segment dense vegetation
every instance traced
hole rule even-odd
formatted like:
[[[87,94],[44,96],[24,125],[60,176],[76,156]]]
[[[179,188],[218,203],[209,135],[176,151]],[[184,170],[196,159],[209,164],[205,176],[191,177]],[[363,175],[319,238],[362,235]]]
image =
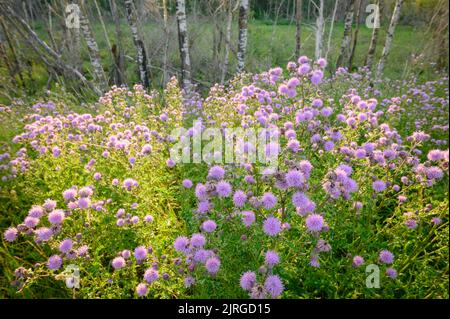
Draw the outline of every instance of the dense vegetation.
[[[54,90],[33,103],[16,101],[0,108],[1,131],[0,172],[0,227],[3,233],[0,249],[0,296],[11,298],[60,297],[93,298],[126,298],[144,296],[151,298],[400,298],[448,298],[448,77],[433,72],[425,82],[412,75],[402,80],[373,81],[364,69],[352,74],[341,68],[332,76],[322,76],[327,62],[302,57],[282,68],[272,68],[265,72],[238,76],[225,86],[214,85],[204,98],[196,94],[184,98],[174,77],[163,92],[146,93],[139,84],[132,89],[114,87],[95,103],[81,104],[69,94]],[[269,129],[277,139],[265,149],[277,153],[278,165],[269,169],[259,160],[253,163],[249,158],[256,144],[244,141],[237,143],[238,153],[245,159],[243,163],[178,163],[169,152],[176,142],[211,128],[236,128]],[[80,269],[80,288],[67,289],[62,272],[71,263]],[[375,264],[380,268],[380,288],[367,288],[366,265]],[[172,129],[186,127],[185,137],[176,140],[170,137]],[[200,155],[205,161],[218,156],[215,149]],[[196,120],[202,125],[193,127]]]

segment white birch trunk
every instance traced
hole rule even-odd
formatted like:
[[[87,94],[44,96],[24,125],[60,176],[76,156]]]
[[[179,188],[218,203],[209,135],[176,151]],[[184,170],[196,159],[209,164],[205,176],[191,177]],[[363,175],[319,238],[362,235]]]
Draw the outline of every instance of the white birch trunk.
[[[106,89],[106,82],[107,84],[106,78],[103,67],[102,67],[100,55],[98,46],[93,36],[89,22],[85,13],[81,9],[80,16],[80,28],[87,45],[89,53],[90,61],[93,69],[93,73],[94,77],[99,84],[102,89]]]
[[[148,88],[150,84],[147,67],[147,58],[145,48],[142,40],[140,39],[137,22],[137,18],[134,5],[132,0],[125,0],[125,4],[127,12],[127,20],[130,26],[131,30],[132,38],[137,50],[137,61],[138,65],[139,77],[142,85],[146,88]]]
[[[324,29],[324,18],[323,14],[324,8],[324,0],[320,0],[319,10],[317,19],[316,20],[315,44],[315,59],[317,60],[322,57],[322,41]]]
[[[185,0],[176,0],[176,13],[178,28],[178,32],[179,46],[181,62],[181,68],[182,86],[186,93],[190,93],[192,83],[191,80],[191,67],[189,51],[189,42],[186,17]]]
[[[227,11],[227,21],[225,39],[225,49],[223,65],[222,73],[221,78],[221,84],[223,84],[225,80],[226,75],[228,71],[229,61],[229,55],[231,38],[232,26],[232,19],[233,11],[232,0],[228,0],[227,3],[228,4]]]
[[[368,71],[372,71],[372,68],[377,45],[380,27],[379,25],[374,27],[372,33],[371,40],[366,58],[365,59],[365,65],[370,70]],[[381,24],[381,14],[383,7],[384,3],[384,0],[379,0],[377,1],[378,9],[378,17],[376,17]]]
[[[245,67],[245,60],[247,44],[248,31],[247,26],[247,20],[249,4],[249,0],[240,0],[239,19],[239,36],[238,41],[237,64],[237,72],[238,74],[243,72]]]
[[[339,0],[335,0],[335,5],[333,11],[331,23],[328,37],[326,53],[325,54],[325,58],[327,61],[329,53],[331,45],[331,41],[333,33],[335,19],[336,17],[337,7],[338,9]]]
[[[377,69],[376,78],[379,79],[381,78],[383,72],[386,59],[390,52],[391,47],[396,26],[398,22],[400,16],[401,6],[404,0],[396,0],[395,6],[390,23],[387,33],[385,43],[379,63]]]
[[[345,17],[344,28],[344,32],[343,39],[341,45],[340,52],[338,58],[336,67],[339,67],[343,66],[348,59],[351,37],[352,26],[354,11],[354,4],[355,0],[349,0]]]
[[[297,59],[300,55],[301,45],[301,30],[302,10],[302,0],[296,0],[296,9],[295,13],[296,27],[296,43],[295,56]]]
[[[163,12],[164,32],[165,36],[164,43],[163,70],[163,82],[164,86],[165,86],[168,80],[168,60],[169,40],[169,32],[168,19],[168,15],[167,0],[163,0]]]

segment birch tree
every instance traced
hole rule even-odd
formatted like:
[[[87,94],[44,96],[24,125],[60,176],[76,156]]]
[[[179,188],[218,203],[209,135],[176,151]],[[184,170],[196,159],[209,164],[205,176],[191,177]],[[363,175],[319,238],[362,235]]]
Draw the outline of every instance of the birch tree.
[[[354,6],[355,0],[348,0],[344,22],[344,33],[343,38],[341,43],[340,52],[337,61],[336,66],[337,68],[343,66],[348,59],[351,37],[353,19],[354,11]]]
[[[377,79],[380,79],[383,72],[385,63],[390,51],[396,27],[398,23],[400,16],[401,7],[404,0],[396,0],[395,6],[388,29],[384,46],[381,57],[378,64],[376,76]]]
[[[187,94],[191,89],[192,82],[191,77],[191,67],[189,51],[189,43],[187,25],[186,15],[185,0],[176,0],[176,14],[178,29],[178,33],[179,47],[181,63],[181,72],[182,86]]]
[[[110,9],[111,11],[111,15],[114,21],[116,37],[116,46],[113,45],[111,48],[114,58],[115,70],[113,78],[116,85],[121,85],[126,83],[124,72],[125,65],[122,40],[122,33],[119,14],[117,8],[115,0],[109,0]]]
[[[178,41],[180,50],[181,68],[181,80],[182,86],[187,94],[191,89],[192,84],[191,73],[191,60],[189,54],[189,41],[187,25],[186,16],[186,5],[184,0],[176,0],[176,4],[177,12],[176,10],[178,29]]]
[[[331,23],[329,32],[328,36],[327,47],[325,55],[325,59],[327,60],[331,45],[331,39],[333,34],[334,24],[336,17],[337,10],[339,2],[339,0],[335,0],[335,5],[333,11]]]
[[[296,0],[296,9],[295,13],[296,27],[296,44],[295,55],[297,59],[300,56],[301,44],[301,32],[302,12],[302,0]]]
[[[127,12],[127,20],[129,25],[130,25],[133,41],[137,51],[137,62],[138,66],[139,78],[142,84],[146,88],[148,88],[150,84],[148,73],[147,64],[147,57],[144,44],[140,37],[138,28],[137,17],[133,1],[131,0],[125,0],[125,5]]]
[[[349,59],[348,66],[349,70],[352,70],[353,66],[353,61],[356,49],[358,37],[360,26],[360,16],[362,4],[363,0],[358,0],[358,4],[356,7],[356,16],[355,18],[356,22],[356,26],[355,31],[353,35],[353,40],[352,47]]]
[[[169,40],[169,36],[168,13],[167,0],[162,0],[163,9],[163,22],[164,38],[164,42],[163,63],[163,84],[165,85],[167,81],[168,77],[168,60]]]
[[[95,79],[103,91],[106,87],[107,82],[103,67],[102,67],[99,49],[96,41],[92,33],[91,27],[85,11],[83,4],[82,6],[83,1],[79,1],[80,9],[80,14],[79,19],[81,31],[86,42],[92,67],[93,74]]]
[[[324,8],[324,0],[320,0],[318,10],[318,15],[316,19],[315,38],[315,58],[317,61],[320,57],[321,59],[322,51],[322,41],[324,29],[324,18],[323,14]]]
[[[102,91],[95,85],[87,80],[85,76],[79,71],[63,61],[61,54],[55,51],[43,40],[42,40],[23,18],[18,15],[12,8],[7,5],[0,4],[0,8],[2,12],[8,12],[5,16],[14,27],[20,35],[22,37],[26,40],[33,50],[48,68],[50,71],[58,69],[70,75],[73,75],[80,80],[80,82],[84,84],[91,89],[98,95],[102,95]]]
[[[226,26],[225,43],[225,49],[221,79],[221,84],[223,84],[225,80],[226,75],[228,71],[229,61],[229,54],[231,41],[232,25],[233,9],[233,5],[232,0],[227,0],[227,22]]]
[[[365,59],[365,66],[370,70],[368,71],[372,71],[373,62],[379,35],[380,25],[380,21],[383,8],[384,4],[384,0],[377,0],[377,4],[376,2],[377,8],[377,12],[375,12],[375,22],[373,27],[371,39],[369,47],[368,52]]]
[[[249,4],[249,0],[240,0],[239,17],[239,32],[238,41],[237,64],[237,72],[238,74],[243,72],[245,67],[245,58],[247,45],[247,41],[248,33],[247,24]]]

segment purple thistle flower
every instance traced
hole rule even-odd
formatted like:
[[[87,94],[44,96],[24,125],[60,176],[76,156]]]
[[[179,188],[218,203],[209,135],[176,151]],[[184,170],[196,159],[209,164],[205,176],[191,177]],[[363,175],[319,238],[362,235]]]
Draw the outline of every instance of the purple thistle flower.
[[[244,191],[240,190],[238,190],[234,193],[233,198],[233,202],[236,207],[243,207],[245,204],[247,200],[247,196]]]
[[[203,249],[197,250],[194,254],[193,258],[195,262],[200,263],[205,263],[207,259],[211,256],[211,251]]]
[[[280,260],[278,254],[274,251],[270,251],[270,250],[266,252],[265,257],[265,262],[267,266],[271,268],[280,262]]]
[[[323,76],[323,72],[320,70],[315,70],[311,76],[311,80],[312,84],[316,85],[316,86],[320,84],[322,82]]]
[[[24,221],[24,224],[29,228],[34,228],[39,222],[40,221],[39,218],[38,218],[27,216]]]
[[[78,202],[78,207],[81,209],[86,209],[90,207],[91,203],[91,202],[90,198],[86,197],[81,197],[83,198],[79,198],[77,202]]]
[[[40,206],[33,206],[29,211],[28,216],[36,218],[41,218],[44,214],[44,208]]]
[[[216,257],[212,257],[208,258],[205,264],[206,269],[210,274],[214,274],[217,273],[220,267],[220,260]]]
[[[125,267],[126,263],[125,259],[122,257],[117,257],[112,260],[112,267],[116,270]]]
[[[148,223],[149,223],[153,222],[154,218],[152,215],[147,215],[144,217],[144,221]]]
[[[131,252],[128,250],[124,250],[121,252],[121,256],[126,259],[127,259],[131,257]]]
[[[184,179],[186,180],[183,180],[182,185],[183,187],[188,189],[192,187],[193,185],[192,181],[188,179]]]
[[[63,198],[67,201],[71,201],[75,200],[77,193],[76,189],[72,188],[68,189],[63,192]]]
[[[136,288],[136,292],[139,297],[141,297],[146,296],[148,292],[148,288],[146,284],[144,283],[139,283]]]
[[[43,241],[47,241],[51,238],[53,234],[52,230],[46,227],[40,227],[42,228],[38,228],[35,232],[36,235],[38,240]]]
[[[65,239],[60,243],[59,248],[60,252],[65,253],[69,253],[72,249],[73,245],[73,241],[70,239]]]
[[[43,205],[43,206],[47,211],[51,211],[55,209],[57,204],[56,201],[50,199],[46,199]]]
[[[277,197],[271,193],[269,192],[267,192],[263,194],[262,198],[262,202],[263,206],[267,209],[271,209],[275,207],[277,203]]]
[[[167,167],[172,168],[174,167],[176,163],[171,159],[168,159],[166,162]]]
[[[65,219],[65,215],[63,210],[57,209],[58,210],[54,210],[48,214],[48,219],[51,224],[61,224],[64,219]]]
[[[52,270],[58,270],[62,265],[62,258],[58,255],[54,255],[49,258],[47,263],[47,267]]]
[[[157,280],[159,278],[159,274],[158,271],[152,268],[150,268],[146,270],[144,274],[144,280],[148,283],[150,284]]]
[[[263,228],[264,232],[268,235],[271,236],[276,236],[281,230],[281,223],[277,218],[273,217],[269,217],[264,221]]]
[[[140,247],[136,247],[134,251],[134,257],[135,257],[137,261],[141,261],[145,259],[147,256],[148,251],[147,250],[144,246],[138,246]]]
[[[427,155],[427,158],[431,161],[438,161],[444,158],[445,157],[444,152],[443,152],[440,150],[430,150]]]
[[[394,260],[394,256],[390,251],[386,250],[382,250],[379,255],[379,260],[381,263],[388,264],[392,264]]]
[[[241,212],[242,217],[242,221],[246,227],[249,227],[254,223],[255,219],[255,214],[251,211],[245,211]]]
[[[13,242],[17,237],[18,233],[18,230],[14,227],[9,227],[4,233],[4,239],[9,242]]]
[[[221,167],[217,165],[212,167],[211,167],[208,173],[208,177],[214,179],[219,180],[223,179],[225,174],[225,170]]]
[[[91,188],[89,187],[84,187],[80,189],[79,192],[78,191],[80,197],[89,197],[93,195],[93,192]]]
[[[308,229],[313,232],[317,232],[321,231],[324,225],[324,220],[322,216],[318,214],[312,214],[307,217],[305,222]]]
[[[202,234],[196,233],[191,236],[191,238],[190,242],[193,247],[200,248],[204,246],[206,242],[206,240],[204,236]]]
[[[186,276],[184,280],[184,284],[186,288],[189,288],[195,284],[195,279],[191,276]]]
[[[386,188],[386,183],[384,181],[378,180],[374,182],[373,181],[372,187],[375,192],[381,192],[385,190]]]
[[[432,218],[431,222],[435,225],[439,225],[443,222],[442,221],[439,217],[436,217]]]
[[[149,144],[144,144],[141,150],[142,155],[143,154],[147,154],[151,153],[152,149],[152,146]]]
[[[303,185],[305,181],[305,178],[303,174],[298,170],[291,170],[285,175],[285,179],[289,187],[299,187]]]
[[[326,141],[324,144],[324,149],[325,151],[329,151],[333,150],[334,146],[334,143],[331,141]]]
[[[195,192],[196,197],[200,200],[205,200],[207,197],[207,191],[206,186],[200,183],[196,185]]]
[[[243,273],[240,279],[240,284],[241,288],[247,291],[251,291],[251,289],[255,286],[256,282],[256,274],[253,272],[250,271]]]
[[[408,218],[410,219],[406,219],[404,223],[405,226],[410,229],[415,229],[417,226],[417,220],[412,218]]]
[[[77,250],[77,255],[81,257],[86,257],[88,254],[88,249],[89,249],[87,245],[84,245],[80,247]]]
[[[207,220],[202,223],[202,228],[204,231],[209,233],[214,231],[217,227],[216,223],[212,220]]]
[[[221,181],[217,183],[216,187],[216,191],[219,197],[227,197],[231,195],[232,189],[231,185],[227,182],[223,181]]]
[[[174,247],[177,251],[185,253],[188,252],[189,240],[187,237],[183,236],[179,236],[175,241],[174,243]]]
[[[393,268],[387,268],[386,271],[386,275],[392,279],[396,279],[397,277],[397,271]]]
[[[284,289],[284,287],[280,278],[276,275],[269,275],[266,280],[264,284],[264,287],[269,294],[270,294],[272,298],[276,298],[281,295]]]
[[[200,214],[204,214],[208,212],[211,208],[211,203],[209,201],[205,200],[198,202],[197,208],[197,212]]]
[[[364,262],[364,261],[363,257],[359,256],[354,256],[353,261],[352,263],[353,267],[357,267],[361,266]]]

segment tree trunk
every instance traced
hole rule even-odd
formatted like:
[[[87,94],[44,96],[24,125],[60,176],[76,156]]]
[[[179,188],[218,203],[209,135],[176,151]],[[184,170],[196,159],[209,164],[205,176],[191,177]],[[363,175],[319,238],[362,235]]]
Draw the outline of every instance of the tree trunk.
[[[83,10],[83,6],[81,5],[82,1],[79,1],[81,11],[80,14],[80,27],[87,45],[89,53],[90,60],[93,70],[93,74],[95,79],[99,84],[101,89],[104,90],[107,82],[103,67],[102,67],[99,49],[91,30],[90,24],[85,11]]]
[[[187,25],[185,4],[185,0],[176,0],[176,13],[178,28],[178,33],[179,47],[181,62],[181,72],[182,86],[186,93],[190,92],[192,84],[191,79],[191,67],[189,51],[189,43]]]
[[[169,40],[169,34],[168,17],[168,13],[167,0],[163,0],[163,12],[164,32],[165,36],[164,37],[164,41],[163,64],[163,85],[165,86],[168,80],[168,60]]]
[[[336,14],[339,2],[339,0],[335,0],[335,4],[333,12],[332,17],[329,34],[328,36],[327,47],[325,55],[325,59],[327,60],[331,45],[331,41],[333,33],[334,23],[336,18]]]
[[[386,59],[389,54],[391,47],[396,26],[398,22],[400,16],[401,6],[404,0],[396,0],[395,6],[387,33],[385,43],[380,60],[378,65],[377,70],[376,78],[379,79],[381,78],[383,72]]]
[[[295,56],[297,59],[300,55],[301,45],[301,32],[302,12],[302,0],[296,0],[296,9],[295,13],[296,25],[296,43]]]
[[[317,60],[322,57],[322,40],[324,28],[324,18],[323,14],[324,8],[324,0],[320,0],[319,10],[318,15],[316,21],[315,43],[315,59]]]
[[[126,83],[124,72],[125,64],[124,57],[124,53],[122,41],[122,33],[119,14],[118,15],[117,6],[115,0],[109,0],[112,18],[113,18],[115,26],[116,38],[117,43],[114,50],[114,44],[111,48],[114,58],[115,67],[114,78],[114,83],[119,86]]]
[[[358,37],[360,26],[360,16],[362,4],[363,1],[362,0],[358,0],[358,4],[356,7],[356,28],[353,37],[353,41],[352,48],[349,59],[349,63],[348,67],[350,71],[352,70],[353,66],[353,61],[356,49]]]
[[[228,0],[227,3],[228,7],[227,8],[227,21],[225,39],[225,52],[224,56],[223,67],[221,77],[221,84],[223,84],[225,80],[226,75],[228,71],[229,61],[229,55],[231,38],[232,26],[232,21],[233,9],[232,0]]]
[[[355,0],[348,0],[346,14],[345,13],[344,29],[344,33],[339,55],[337,60],[336,67],[340,67],[344,65],[348,58],[348,52],[350,44],[350,39],[352,28],[353,19],[354,7]]]
[[[370,70],[368,71],[372,71],[373,62],[376,50],[378,39],[380,27],[380,25],[376,26],[375,25],[372,32],[371,41],[369,47],[368,52],[365,59],[365,65]],[[379,9],[378,10],[377,17],[374,18],[378,20],[380,24],[381,22],[381,15],[383,10],[384,0],[378,0],[377,3]]]
[[[8,30],[2,17],[0,17],[0,25],[2,28],[4,35],[6,41],[10,50],[13,64],[14,64],[13,73],[17,73],[20,80],[22,87],[23,85],[24,88],[25,84],[22,74],[22,67],[19,59],[18,59],[16,51],[14,46],[11,40]],[[6,53],[6,48],[5,50],[5,55]]]
[[[125,4],[127,12],[127,19],[130,26],[133,40],[135,46],[137,50],[137,61],[138,65],[139,77],[141,84],[146,88],[148,88],[150,84],[147,67],[147,57],[145,49],[143,42],[140,38],[138,30],[137,17],[134,5],[132,0],[125,0]]]
[[[249,4],[249,0],[240,0],[239,19],[239,34],[238,41],[237,64],[237,72],[238,74],[243,72],[245,67],[245,59],[247,44],[247,35],[248,37],[247,23]]]

